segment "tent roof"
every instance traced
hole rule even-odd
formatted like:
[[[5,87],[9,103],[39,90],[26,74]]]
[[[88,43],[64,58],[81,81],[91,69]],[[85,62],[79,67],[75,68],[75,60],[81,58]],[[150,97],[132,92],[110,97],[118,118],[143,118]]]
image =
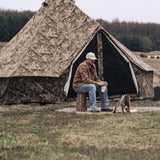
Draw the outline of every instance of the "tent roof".
[[[83,47],[95,34],[101,27],[97,22],[93,20],[80,10],[74,3],[70,2],[66,2],[62,0],[46,0],[46,3],[49,3],[47,7],[42,6],[39,10],[31,19],[13,39],[1,50],[0,59],[0,77],[30,76],[42,76],[59,77],[63,72],[70,64]]]
[[[131,52],[112,36],[102,28],[100,24],[93,20],[89,17],[77,7],[74,3],[63,0],[46,0],[47,6],[42,6],[38,11],[22,29],[1,51],[0,58],[0,77],[7,77],[30,76],[40,76],[59,77],[65,70],[80,52],[83,48],[95,35],[101,28],[107,35],[122,52],[130,59],[141,68],[147,71],[152,69],[142,62],[137,58]]]

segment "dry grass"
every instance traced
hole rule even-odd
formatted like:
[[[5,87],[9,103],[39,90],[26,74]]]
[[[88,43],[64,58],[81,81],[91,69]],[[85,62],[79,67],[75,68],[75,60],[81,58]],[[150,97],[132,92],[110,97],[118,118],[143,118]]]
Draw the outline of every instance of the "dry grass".
[[[99,160],[105,160],[143,159],[152,159],[156,160],[160,159],[159,151],[160,149],[160,136],[159,132],[160,128],[160,112],[152,112],[129,114],[120,114],[122,113],[111,114],[107,113],[102,115],[98,114],[86,115],[71,113],[60,113],[55,110],[58,108],[71,107],[70,102],[69,104],[49,105],[41,106],[32,104],[28,105],[0,106],[0,159],[5,160],[9,159],[12,160],[22,159],[31,160],[37,159],[42,160],[59,160],[63,159],[68,160],[74,159],[81,160],[88,160],[92,159]],[[152,105],[155,103],[159,105],[160,103],[151,101],[138,101],[132,103],[143,104]]]
[[[160,59],[152,59],[142,58],[143,61],[152,67],[155,71],[157,73],[160,75]]]

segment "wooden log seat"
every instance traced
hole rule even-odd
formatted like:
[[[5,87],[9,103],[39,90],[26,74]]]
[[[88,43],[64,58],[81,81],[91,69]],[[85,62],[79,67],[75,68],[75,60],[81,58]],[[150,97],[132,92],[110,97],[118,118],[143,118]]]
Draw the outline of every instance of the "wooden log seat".
[[[87,111],[86,100],[86,93],[77,92],[77,102],[76,111],[84,111],[82,112]]]

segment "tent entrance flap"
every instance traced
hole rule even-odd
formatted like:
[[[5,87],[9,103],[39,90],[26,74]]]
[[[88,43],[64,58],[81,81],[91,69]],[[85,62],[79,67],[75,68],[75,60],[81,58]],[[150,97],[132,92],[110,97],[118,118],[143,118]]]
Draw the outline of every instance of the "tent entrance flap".
[[[130,63],[130,62],[123,52],[119,49],[109,37],[103,32],[105,34],[102,34],[103,50],[103,55],[104,64],[103,62],[104,72],[104,81],[105,79],[108,83],[108,91],[109,95],[114,95],[133,94],[137,94],[138,88],[138,87],[134,72]]]
[[[92,36],[92,38],[85,46],[78,55],[72,63],[71,65],[69,74],[68,79],[64,87],[64,91],[67,96],[67,97],[72,98],[70,97],[75,97],[76,95],[76,94],[72,87],[73,80],[76,70],[80,63],[82,63],[86,58],[86,54],[89,52],[94,52],[97,57],[97,43],[96,36],[95,34],[93,38]],[[96,66],[98,65],[97,63],[99,62],[96,62]]]

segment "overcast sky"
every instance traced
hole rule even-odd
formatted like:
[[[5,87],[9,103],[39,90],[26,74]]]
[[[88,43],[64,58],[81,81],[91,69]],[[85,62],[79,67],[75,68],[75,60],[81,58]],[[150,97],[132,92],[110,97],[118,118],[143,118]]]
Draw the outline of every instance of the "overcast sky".
[[[76,5],[92,18],[97,19],[97,18],[101,18],[110,22],[117,18],[121,21],[130,21],[148,23],[148,22],[159,23],[160,25],[160,0],[74,0],[76,1]],[[3,9],[10,9],[22,11],[25,10],[29,10],[36,11],[41,7],[41,3],[45,0],[0,0],[0,8]]]

